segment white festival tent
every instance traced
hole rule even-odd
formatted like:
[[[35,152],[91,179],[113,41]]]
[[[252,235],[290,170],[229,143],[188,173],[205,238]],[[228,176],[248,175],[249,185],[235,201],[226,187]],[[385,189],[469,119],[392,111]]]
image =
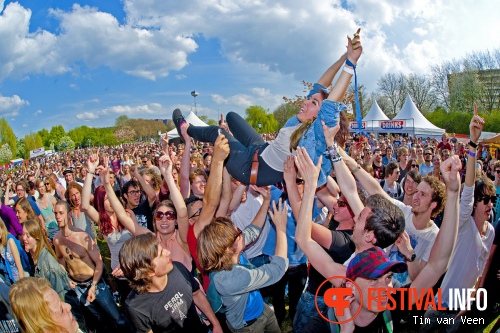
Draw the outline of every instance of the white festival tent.
[[[190,124],[197,126],[209,126],[197,117],[193,111],[189,111],[191,112],[186,116],[185,115],[185,120]],[[168,139],[172,139],[180,137],[178,133],[176,128],[175,128],[168,132],[167,131]]]
[[[424,117],[413,102],[409,94],[408,95],[402,108],[396,116],[390,121],[386,121],[380,122],[381,132],[392,133],[406,133],[413,136],[422,137],[437,137],[442,135],[446,130],[437,127]]]
[[[366,115],[362,120],[362,130],[369,133],[376,132],[382,132],[379,125],[380,121],[390,121],[390,120],[381,109],[376,101],[374,101],[370,109]],[[356,121],[350,122],[349,131],[357,131],[358,126]]]

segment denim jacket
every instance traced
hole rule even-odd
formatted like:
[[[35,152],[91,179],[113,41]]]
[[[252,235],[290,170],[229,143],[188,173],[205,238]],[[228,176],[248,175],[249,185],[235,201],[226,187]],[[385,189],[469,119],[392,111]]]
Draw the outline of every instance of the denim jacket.
[[[312,161],[316,164],[320,155],[324,155],[317,185],[319,187],[325,184],[327,180],[327,176],[333,171],[332,162],[327,158],[325,153],[327,148],[321,121],[323,119],[328,127],[333,127],[337,125],[340,116],[340,112],[347,109],[344,103],[331,101],[332,100],[324,100],[319,111],[318,116],[313,122],[306,132],[304,132],[299,142],[299,147],[305,147]],[[287,121],[284,127],[295,126],[300,123],[300,122],[296,116]],[[317,83],[315,83],[308,97],[322,89],[326,89],[321,85]]]
[[[37,264],[35,268],[34,276],[37,277],[46,278],[51,285],[52,289],[54,289],[61,299],[64,299],[65,294],[71,289],[68,277],[66,272],[56,260],[50,253],[47,249],[43,248],[39,255]]]

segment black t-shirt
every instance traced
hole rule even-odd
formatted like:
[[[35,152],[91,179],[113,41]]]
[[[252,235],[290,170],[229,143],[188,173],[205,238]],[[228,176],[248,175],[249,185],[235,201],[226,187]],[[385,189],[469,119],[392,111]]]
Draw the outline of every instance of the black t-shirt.
[[[343,264],[351,256],[354,251],[355,247],[351,239],[352,230],[332,230],[332,242],[327,252],[336,263]],[[315,294],[320,285],[326,280],[313,266],[310,266],[309,271],[309,280],[307,289],[311,294]],[[331,287],[331,283],[325,283],[318,294],[319,296],[323,296],[325,291]]]
[[[149,201],[147,198],[146,200],[140,203],[136,208],[132,209],[132,210],[136,216],[137,219],[139,224],[140,225],[147,228],[151,231],[154,232],[153,221],[153,217],[152,213],[154,209],[154,205],[153,203],[153,207],[150,207]]]
[[[193,293],[199,290],[199,285],[187,269],[180,262],[173,262],[174,268],[168,274],[168,284],[162,292],[140,294],[134,290],[128,295],[126,302],[131,321],[135,326],[137,332],[148,332],[151,330],[155,333],[161,333],[184,332],[188,333],[195,332],[207,332],[208,328],[202,323],[196,311],[193,299]]]
[[[331,333],[336,331],[330,329],[330,324],[318,314],[318,315],[312,318],[304,328],[301,333]],[[383,312],[380,312],[377,316],[368,326],[364,327],[355,326],[354,333],[386,333],[388,332],[386,323],[383,316]],[[338,332],[341,328],[337,325]],[[327,317],[327,313],[323,313],[324,316]]]
[[[10,301],[8,295],[9,291],[9,287],[3,283],[0,282],[0,333],[9,333],[20,332],[20,331],[15,320],[11,314],[11,310]]]
[[[374,178],[381,180],[385,178],[385,168],[382,164],[381,166],[376,166],[373,162],[372,167],[374,171]]]

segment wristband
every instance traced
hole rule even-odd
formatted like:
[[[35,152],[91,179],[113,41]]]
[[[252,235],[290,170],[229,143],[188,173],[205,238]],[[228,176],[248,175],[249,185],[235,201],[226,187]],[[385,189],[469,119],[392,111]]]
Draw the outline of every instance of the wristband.
[[[468,155],[472,157],[476,157],[476,153],[474,152],[468,151]]]
[[[352,171],[351,170],[352,174],[354,174],[360,170],[361,168],[362,167],[358,166]]]
[[[93,283],[92,282],[91,287],[95,287],[97,290],[97,285],[98,287],[97,283]]]
[[[474,142],[471,140],[470,140],[468,144],[470,146],[473,148],[477,148],[478,147],[478,143]]]
[[[86,172],[95,176],[96,175],[95,172],[88,171]]]
[[[343,67],[343,71],[344,71],[352,75],[354,75],[354,69],[346,65]]]
[[[356,69],[356,65],[351,62],[347,57],[346,59],[345,65],[346,63],[346,65],[351,67],[355,69]]]

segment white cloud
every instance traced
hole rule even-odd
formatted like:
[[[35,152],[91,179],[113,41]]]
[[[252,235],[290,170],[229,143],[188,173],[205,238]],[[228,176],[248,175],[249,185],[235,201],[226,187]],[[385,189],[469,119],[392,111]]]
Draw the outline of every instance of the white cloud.
[[[79,90],[79,89],[78,85],[73,83],[74,84],[70,84],[69,87],[74,90]]]
[[[25,123],[25,124],[22,125],[23,128],[28,128],[29,125]]]
[[[152,115],[156,114],[158,115],[163,114],[168,111],[160,104],[158,103],[149,103],[151,104],[134,106],[126,105],[119,105],[108,107],[102,110],[102,114],[106,114],[106,115],[115,113],[116,114],[125,114],[132,115],[136,118],[140,118],[145,114],[152,114]]]
[[[181,74],[177,75],[174,77],[178,80],[182,80],[187,78],[187,75]]]
[[[13,95],[12,97],[2,96],[0,93],[0,115],[5,116],[15,116],[19,114],[19,109],[20,111],[21,107],[29,105],[29,102],[20,98],[18,95]]]
[[[43,111],[39,109],[39,111],[38,109],[35,113],[34,111],[34,115],[36,115],[36,116],[43,113]]]
[[[77,118],[81,120],[91,120],[98,119],[99,117],[99,115],[95,113],[91,112],[82,112],[84,113],[77,114],[76,117]]]
[[[413,29],[413,33],[414,33],[419,36],[424,36],[428,34],[428,31],[420,27],[417,27]]]

